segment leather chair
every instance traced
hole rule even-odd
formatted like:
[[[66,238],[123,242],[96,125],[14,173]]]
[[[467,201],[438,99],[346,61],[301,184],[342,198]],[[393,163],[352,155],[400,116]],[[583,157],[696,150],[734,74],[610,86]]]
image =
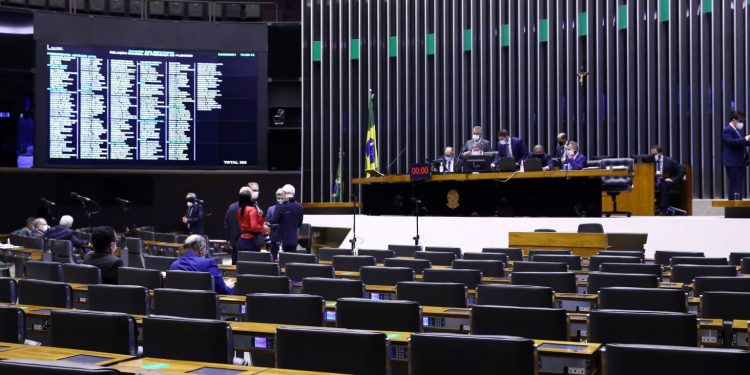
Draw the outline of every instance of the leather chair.
[[[242,251],[237,251],[237,261],[250,262],[256,262],[273,263],[273,255],[269,252]]]
[[[737,276],[737,270],[735,266],[726,265],[724,266],[698,265],[689,265],[684,264],[680,265],[672,266],[672,271],[671,282],[681,282],[687,284],[692,284],[695,277],[704,276]]]
[[[479,306],[474,305],[471,309],[471,321],[470,326],[472,335],[499,335],[516,336],[541,340],[547,340],[568,341],[568,320],[566,310],[554,308],[541,308],[506,306],[493,306],[489,305]]]
[[[396,258],[396,252],[392,250],[367,249],[360,249],[357,251],[357,255],[364,256],[372,256],[376,258],[376,262],[382,264],[386,258]]]
[[[576,275],[571,272],[515,272],[511,274],[511,284],[516,285],[528,285],[548,287],[552,288],[554,292],[561,293],[576,293]]]
[[[505,375],[529,375],[534,374],[537,366],[533,340],[524,338],[504,336],[491,336],[452,334],[434,333],[419,333],[411,335],[410,344],[410,374],[418,375],[427,374],[480,374],[501,373]],[[461,359],[459,360],[435,360],[440,358]]]
[[[208,272],[185,271],[179,270],[166,271],[165,288],[191,290],[207,290],[214,291],[214,282],[213,275]]]
[[[334,278],[335,274],[333,266],[320,264],[296,263],[288,263],[285,268],[285,275],[290,278],[292,282],[300,282],[305,278],[311,277],[330,278]],[[306,254],[298,254],[301,255],[308,255]]]
[[[732,292],[705,292],[701,297],[701,317],[712,319],[721,319],[725,321],[738,320],[750,320],[750,293]]]
[[[151,255],[145,255],[144,258],[145,269],[152,269],[160,271],[166,271],[170,270],[172,263],[178,259],[175,257],[159,256]]]
[[[136,355],[138,347],[136,333],[136,324],[134,319],[130,314],[105,312],[53,310],[50,317],[51,333],[51,345],[55,347],[131,355]]]
[[[691,265],[727,265],[728,263],[727,258],[713,257],[691,257],[673,256],[670,260],[671,266],[686,264]]]
[[[699,277],[695,277],[693,284],[693,296],[700,296],[706,292],[720,291],[737,292],[750,293],[750,277],[736,277],[703,276]]]
[[[508,255],[503,253],[498,253],[468,252],[463,254],[462,260],[493,260],[502,262],[504,266],[509,264],[509,260],[510,260]]]
[[[390,267],[403,267],[410,268],[417,274],[422,274],[424,269],[428,269],[432,267],[432,263],[428,260],[424,259],[411,259],[394,258],[390,259],[386,259],[383,266]]]
[[[118,270],[118,285],[136,285],[144,287],[148,289],[155,289],[163,287],[163,278],[161,272],[157,270],[128,267],[120,267]]]
[[[685,257],[705,257],[705,254],[702,252],[674,251],[656,250],[654,254],[654,263],[659,264],[665,266],[669,265],[672,257],[680,256]]]
[[[102,280],[101,271],[98,267],[90,265],[66,263],[62,265],[63,273],[63,281],[68,283],[91,284],[101,284]]]
[[[67,283],[39,280],[22,279],[18,281],[18,304],[68,308],[73,308],[73,296],[72,289]]]
[[[648,274],[656,275],[661,281],[662,273],[662,266],[658,264],[646,264],[624,263],[602,263],[599,268],[599,272],[606,273]]]
[[[154,241],[166,243],[177,243],[177,237],[175,234],[171,233],[160,233],[156,232],[158,233],[154,233]]]
[[[255,293],[289,294],[291,291],[291,280],[286,276],[247,275],[238,275],[234,290],[235,295],[243,295]]]
[[[642,264],[645,260],[645,251],[639,250],[602,250],[595,255],[602,256],[617,256],[636,257],[640,259]]]
[[[456,258],[455,254],[450,252],[439,252],[423,251],[419,251],[414,253],[414,259],[424,259],[430,261],[431,265],[442,266],[450,266]]]
[[[416,245],[388,245],[388,250],[394,251],[396,257],[414,257],[414,252],[419,251],[423,251],[422,246]]]
[[[22,237],[22,239],[21,246],[32,249],[43,250],[45,250],[45,239],[42,237]]]
[[[284,252],[282,251],[278,253],[278,263],[281,268],[285,269],[287,264],[291,263],[314,264],[318,264],[318,259],[315,255],[289,252]]]
[[[467,260],[465,256],[464,259],[458,259],[453,261],[452,266],[453,269],[467,269],[480,271],[483,277],[504,277],[504,263],[497,260]],[[495,254],[488,254],[491,255],[497,255]],[[496,254],[499,255],[504,255],[502,254]]]
[[[540,254],[536,254],[530,258],[532,262],[564,263],[568,265],[568,270],[581,270],[581,257],[576,255],[554,255]]]
[[[234,347],[232,331],[228,323],[216,320],[190,319],[154,316],[144,317],[142,330],[143,342],[143,357],[171,359],[177,360],[207,362],[232,364],[234,359]]]
[[[461,259],[462,257],[462,249],[458,247],[448,247],[430,246],[426,246],[424,250],[424,251],[431,252],[445,252],[452,253],[455,255],[455,259]]]
[[[399,282],[396,287],[396,296],[398,300],[406,300],[418,302],[421,306],[431,306],[450,307],[465,308],[467,305],[467,289],[465,285],[460,283],[415,282]]]
[[[378,332],[334,329],[310,328],[278,328],[275,336],[276,366],[283,369],[341,373],[350,373],[367,375],[374,374],[383,375],[388,373],[388,367],[387,338],[385,333]]]
[[[142,238],[132,237],[125,237],[125,246],[128,251],[128,266],[136,268],[145,268],[144,253],[144,247]]]
[[[605,169],[616,167],[624,167],[628,169],[629,174],[624,176],[605,176],[601,177],[602,191],[610,195],[612,200],[613,210],[606,212],[602,212],[606,217],[610,217],[612,215],[625,215],[629,218],[633,213],[625,211],[619,211],[617,208],[617,196],[621,193],[631,191],[633,186],[633,182],[634,158],[605,158],[600,160],[600,168]]]
[[[530,259],[535,255],[573,255],[571,250],[565,249],[529,249],[528,254],[528,258]]]
[[[589,314],[588,341],[605,344],[614,343],[635,344],[670,345],[696,347],[698,343],[697,338],[697,322],[695,314],[667,312],[643,311],[603,310],[595,310]]]
[[[15,304],[17,299],[17,283],[15,279],[2,277],[4,278],[0,278],[0,303],[6,303]]]
[[[25,315],[23,310],[17,307],[9,306],[0,306],[0,342],[6,342],[10,343],[23,344],[25,340],[26,327],[25,324]]]
[[[707,374],[742,375],[747,373],[747,365],[750,361],[750,352],[744,350],[732,349],[694,348],[671,346],[643,345],[609,344],[606,348],[603,361],[604,371],[607,375],[653,374],[666,375],[703,375]]]
[[[319,295],[293,294],[275,294],[255,293],[246,296],[246,320],[250,322],[283,324],[313,326],[322,326],[324,321],[325,300]]]
[[[651,288],[659,288],[659,280],[655,275],[643,274],[630,274],[608,273],[591,273],[588,277],[587,294],[594,294],[599,293],[600,288],[615,287]]]
[[[147,241],[155,241],[155,232],[152,226],[151,230],[147,230],[143,229],[138,231],[137,234],[142,240]]]
[[[603,227],[602,224],[598,223],[582,223],[578,225],[577,232],[580,233],[604,233]]]
[[[405,281],[415,281],[415,272],[412,268],[404,267],[383,267],[369,266],[360,268],[360,279],[367,285],[386,285],[395,286],[398,282]]]
[[[750,258],[750,252],[731,252],[729,256],[729,264],[737,266],[741,265],[741,260],[744,258]]]
[[[750,258],[743,258],[741,261],[741,273],[744,274],[750,274]]]
[[[513,263],[512,268],[512,273],[521,272],[568,272],[568,266],[566,263],[558,262],[543,262],[539,261],[535,262],[529,261],[518,261]]]
[[[141,286],[129,285],[91,285],[88,289],[88,294],[89,310],[96,311],[115,312],[140,315],[150,315],[150,301],[148,289]]]
[[[49,249],[51,253],[51,260],[55,262],[64,263],[81,263],[82,259],[79,254],[74,254],[73,250],[73,246],[70,240],[60,240],[48,239],[46,245]]]
[[[332,264],[335,270],[340,271],[346,271],[359,272],[361,267],[368,266],[376,266],[376,260],[373,256],[357,255],[359,256],[351,255],[336,255],[332,257]]]
[[[465,285],[469,289],[475,289],[482,281],[482,275],[481,271],[473,269],[426,269],[423,274],[423,282],[431,282],[460,283]]]
[[[236,264],[236,275],[255,275],[276,276],[280,276],[280,268],[278,264],[271,262],[243,261],[238,261]]]
[[[490,284],[486,284],[477,286],[477,298],[475,302],[476,305],[498,305],[524,307],[529,307],[552,308],[554,304],[554,293],[552,288],[547,287],[520,285]]]
[[[420,332],[422,328],[422,314],[420,305],[416,302],[410,301],[385,301],[356,298],[342,298],[337,301],[336,308],[336,324],[337,328],[406,332]]]
[[[355,255],[351,249],[335,248],[320,248],[317,253],[319,261],[332,261],[334,256],[339,255],[350,255],[348,256]]]
[[[26,269],[25,278],[38,280],[55,281],[57,282],[62,281],[62,264],[58,262],[38,261],[28,261],[26,264]]]
[[[364,295],[364,283],[360,280],[321,278],[313,278],[303,278],[301,292],[304,294],[321,296],[325,301],[335,301],[341,298],[345,298],[349,297],[356,298],[362,298]]]
[[[605,263],[636,264],[642,264],[643,262],[642,258],[627,256],[620,256],[600,255],[590,256],[589,260],[588,271],[600,271],[600,265]]]
[[[187,290],[160,288],[153,291],[153,314],[158,315],[165,315],[188,318],[203,319],[219,319],[221,316],[221,310],[219,302],[219,297],[214,291],[200,290]]]
[[[510,260],[515,261],[522,261],[524,257],[523,256],[523,250],[520,248],[483,248],[481,253],[495,253],[506,254]]]
[[[646,288],[608,287],[600,289],[598,296],[599,305],[599,309],[618,310],[663,311],[664,312],[687,312],[687,298],[684,291],[673,289]]]
[[[0,373],[4,374],[25,375],[121,375],[120,371],[112,368],[95,366],[91,366],[79,363],[61,361],[19,360],[6,360],[0,361]]]
[[[533,232],[542,233],[553,233],[557,232],[557,230],[548,228],[538,228],[533,230],[535,231]]]

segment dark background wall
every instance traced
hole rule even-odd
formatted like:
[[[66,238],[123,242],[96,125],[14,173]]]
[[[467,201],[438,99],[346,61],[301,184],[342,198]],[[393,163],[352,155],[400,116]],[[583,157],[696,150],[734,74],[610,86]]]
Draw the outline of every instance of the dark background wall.
[[[591,157],[628,156],[647,153],[651,144],[660,143],[669,155],[693,166],[693,194],[699,198],[724,197],[725,181],[720,158],[720,133],[732,109],[748,110],[748,9],[745,1],[690,0],[450,0],[416,1],[356,0],[340,2],[313,0],[304,4],[302,17],[303,51],[303,187],[305,200],[327,201],[338,162],[343,163],[344,198],[359,190],[348,181],[363,175],[363,146],[367,125],[367,93],[370,88],[376,95],[380,170],[386,173],[406,173],[409,164],[435,158],[446,145],[458,146],[470,136],[471,126],[483,126],[487,138],[495,144],[497,132],[505,127],[531,145],[539,143],[549,150],[556,133],[562,131],[581,144],[583,152]],[[588,72],[583,87],[578,84],[577,72]]]

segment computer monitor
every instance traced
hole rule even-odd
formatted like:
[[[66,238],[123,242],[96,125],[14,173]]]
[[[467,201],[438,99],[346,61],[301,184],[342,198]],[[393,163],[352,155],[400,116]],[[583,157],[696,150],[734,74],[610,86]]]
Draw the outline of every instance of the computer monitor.
[[[499,159],[497,168],[502,172],[515,172],[516,170],[516,162],[514,158],[512,157],[503,157]]]
[[[463,162],[463,172],[479,172],[488,171],[492,168],[490,166],[495,155],[489,152],[481,155],[473,155],[465,156]]]
[[[529,158],[529,159],[524,160],[524,172],[542,171],[542,163],[540,159],[533,158]]]

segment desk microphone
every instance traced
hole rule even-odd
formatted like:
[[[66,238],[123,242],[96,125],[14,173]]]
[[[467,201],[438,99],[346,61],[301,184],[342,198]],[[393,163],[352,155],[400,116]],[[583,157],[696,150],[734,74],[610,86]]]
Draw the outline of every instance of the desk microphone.
[[[39,201],[49,206],[55,206],[56,204],[56,203],[49,200],[44,197],[42,197]]]
[[[90,198],[80,195],[79,194],[75,192],[71,192],[69,195],[71,198],[76,199],[87,202],[91,202],[92,201]]]

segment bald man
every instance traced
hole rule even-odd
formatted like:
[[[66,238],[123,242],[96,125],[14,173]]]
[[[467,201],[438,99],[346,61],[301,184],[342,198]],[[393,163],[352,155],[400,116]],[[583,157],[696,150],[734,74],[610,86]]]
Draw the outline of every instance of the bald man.
[[[207,272],[212,274],[214,281],[214,289],[216,293],[228,295],[234,294],[232,288],[226,284],[215,260],[210,258],[205,258],[208,253],[206,242],[206,238],[201,235],[191,235],[184,242],[184,253],[172,263],[170,267],[171,270],[176,270],[200,272]]]
[[[551,157],[545,153],[543,146],[539,145],[535,145],[532,150],[532,152],[529,158],[532,159],[538,159],[541,161],[542,169],[545,171],[553,169],[553,161]]]

